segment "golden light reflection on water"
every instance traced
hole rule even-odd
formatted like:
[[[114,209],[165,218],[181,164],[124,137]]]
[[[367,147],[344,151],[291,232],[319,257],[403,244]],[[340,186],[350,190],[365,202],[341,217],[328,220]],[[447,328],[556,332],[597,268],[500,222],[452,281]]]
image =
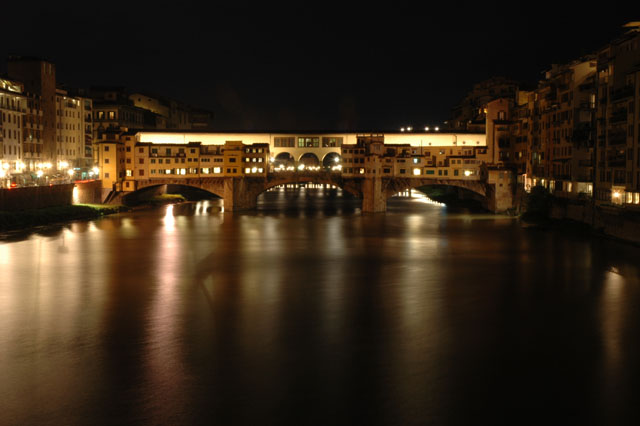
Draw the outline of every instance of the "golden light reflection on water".
[[[606,357],[606,365],[610,377],[617,377],[622,348],[621,346],[623,321],[625,314],[626,305],[624,299],[625,280],[623,276],[618,273],[617,269],[613,268],[605,272],[604,276],[603,291],[601,302],[602,334]]]
[[[636,320],[628,306],[639,299],[631,290],[638,282],[610,267],[612,256],[599,254],[586,238],[566,244],[563,234],[526,233],[503,220],[481,220],[444,216],[440,208],[411,202],[410,212],[359,216],[314,211],[281,215],[282,211],[219,215],[214,201],[192,207],[180,205],[122,215],[0,246],[0,391],[7,389],[2,415],[22,420],[15,424],[92,424],[91,419],[72,417],[94,412],[107,401],[118,401],[126,407],[115,414],[106,413],[103,424],[207,423],[221,411],[230,413],[259,404],[268,415],[283,409],[348,408],[353,400],[380,418],[406,420],[403,415],[436,411],[449,414],[450,408],[494,401],[493,395],[517,394],[530,398],[534,392],[497,364],[505,360],[520,372],[538,369],[542,381],[563,381],[562,370],[554,357],[540,358],[513,347],[545,346],[546,353],[574,353],[581,358],[595,349],[588,344],[573,349],[563,338],[550,344],[544,337],[552,326],[602,343],[602,350],[576,371],[597,394],[604,383],[613,401],[636,396],[620,386],[639,349],[630,346],[629,325]],[[590,279],[591,292],[576,284],[577,279]],[[582,300],[587,313],[573,308]],[[39,421],[30,421],[32,413],[40,413]],[[529,321],[532,316],[550,321]],[[443,423],[458,423],[445,417]]]

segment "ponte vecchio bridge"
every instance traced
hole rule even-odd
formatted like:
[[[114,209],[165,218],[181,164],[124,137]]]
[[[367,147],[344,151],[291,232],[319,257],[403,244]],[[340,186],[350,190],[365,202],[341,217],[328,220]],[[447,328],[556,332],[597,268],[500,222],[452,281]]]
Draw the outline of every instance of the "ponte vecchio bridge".
[[[312,182],[336,186],[362,199],[362,212],[385,212],[387,199],[398,192],[427,185],[445,185],[463,188],[481,195],[489,211],[500,212],[512,207],[514,182],[510,171],[492,163],[492,148],[487,146],[484,134],[411,133],[407,134],[258,134],[160,132],[121,132],[107,136],[98,142],[98,159],[104,189],[113,193],[127,193],[154,186],[169,184],[185,185],[206,190],[223,198],[225,211],[235,211],[255,208],[258,196],[270,188],[284,184]]]

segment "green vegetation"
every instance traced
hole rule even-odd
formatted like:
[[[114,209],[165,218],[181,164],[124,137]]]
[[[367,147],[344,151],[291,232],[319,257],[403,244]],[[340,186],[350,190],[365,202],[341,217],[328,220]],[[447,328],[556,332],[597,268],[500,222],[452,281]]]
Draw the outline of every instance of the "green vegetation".
[[[149,203],[153,205],[160,205],[165,204],[178,203],[186,201],[186,199],[183,195],[179,194],[158,194],[160,195],[155,195],[148,200]]]
[[[0,211],[0,231],[16,230],[62,222],[77,220],[88,220],[97,218],[106,215],[128,210],[126,207],[117,205],[83,204],[74,205],[50,207],[38,209],[33,209],[18,211]]]
[[[535,186],[527,196],[526,203],[526,211],[521,215],[521,219],[526,222],[539,224],[547,222],[550,220],[550,214],[552,203],[552,198],[547,189],[541,186]]]

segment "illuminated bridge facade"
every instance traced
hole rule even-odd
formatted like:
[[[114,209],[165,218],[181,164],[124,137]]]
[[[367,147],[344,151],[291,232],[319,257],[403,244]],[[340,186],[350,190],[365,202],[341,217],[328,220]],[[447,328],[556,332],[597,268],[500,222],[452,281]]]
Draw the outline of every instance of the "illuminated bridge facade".
[[[314,182],[335,185],[363,199],[363,212],[377,212],[386,210],[386,200],[395,193],[426,185],[445,185],[465,188],[482,196],[490,210],[498,212],[511,208],[514,184],[511,172],[491,163],[492,151],[482,134],[403,133],[383,134],[301,134],[145,132],[109,134],[98,143],[97,156],[105,193],[125,193],[163,184],[179,184],[201,188],[222,197],[226,211],[253,209],[259,194],[275,186],[292,183]]]

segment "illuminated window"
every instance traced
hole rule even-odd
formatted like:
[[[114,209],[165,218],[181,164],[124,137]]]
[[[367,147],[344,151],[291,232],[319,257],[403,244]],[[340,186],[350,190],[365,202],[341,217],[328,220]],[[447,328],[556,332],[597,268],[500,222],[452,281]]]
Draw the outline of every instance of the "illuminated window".
[[[250,173],[251,171],[251,169],[249,168],[245,168],[245,173]]]
[[[214,173],[221,173],[221,168],[219,167],[214,167],[213,170]]]

